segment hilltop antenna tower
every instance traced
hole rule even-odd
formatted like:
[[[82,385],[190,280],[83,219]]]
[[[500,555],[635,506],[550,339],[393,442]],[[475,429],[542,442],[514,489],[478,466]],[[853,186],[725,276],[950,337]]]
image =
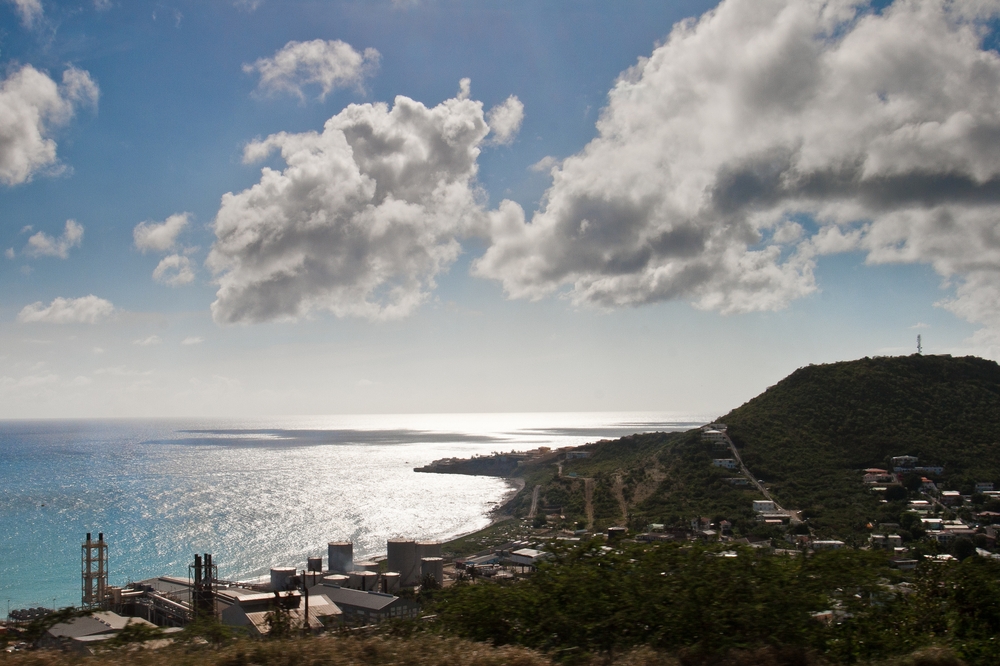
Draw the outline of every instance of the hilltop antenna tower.
[[[82,603],[84,607],[95,607],[104,603],[108,584],[108,546],[103,537],[103,533],[99,533],[97,542],[92,540],[91,533],[87,533],[85,542],[82,546]]]
[[[917,351],[918,355],[922,355],[922,343],[921,336],[922,335],[918,334],[917,339]]]

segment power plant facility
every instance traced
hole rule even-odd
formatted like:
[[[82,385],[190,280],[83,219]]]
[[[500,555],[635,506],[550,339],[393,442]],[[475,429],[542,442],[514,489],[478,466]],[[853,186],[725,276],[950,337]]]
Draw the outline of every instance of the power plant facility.
[[[463,576],[510,576],[492,555],[488,563],[481,557],[445,563],[441,542],[394,538],[386,542],[386,556],[355,561],[352,541],[329,541],[326,559],[315,555],[307,557],[304,569],[275,563],[266,575],[250,581],[221,580],[217,562],[211,553],[194,554],[187,568],[187,577],[165,575],[117,586],[109,585],[109,544],[102,532],[95,539],[87,532],[81,551],[81,605],[99,618],[92,633],[75,619],[56,624],[41,643],[85,652],[98,643],[110,639],[131,622],[161,627],[170,634],[199,619],[214,618],[251,636],[264,636],[270,631],[273,612],[287,613],[292,622],[304,631],[319,632],[341,625],[368,625],[390,619],[413,618],[420,612],[419,604],[411,598],[398,596],[402,589],[423,586],[444,586]],[[46,608],[13,611],[14,622],[29,620]],[[511,546],[526,545],[514,541]]]

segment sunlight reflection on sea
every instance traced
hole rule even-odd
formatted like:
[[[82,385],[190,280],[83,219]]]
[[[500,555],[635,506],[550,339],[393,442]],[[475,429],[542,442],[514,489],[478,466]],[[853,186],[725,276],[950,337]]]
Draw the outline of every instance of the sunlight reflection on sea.
[[[226,419],[2,421],[0,431],[0,598],[15,607],[79,604],[81,542],[86,532],[103,532],[110,545],[111,585],[158,575],[185,575],[194,552],[212,552],[224,578],[243,579],[266,574],[271,565],[303,566],[308,555],[324,555],[329,540],[352,540],[357,559],[384,554],[386,538],[447,539],[488,525],[488,512],[507,495],[510,484],[497,478],[413,473],[413,469],[439,458],[535,448],[570,446],[642,431],[687,429],[708,419],[668,413],[532,413],[524,414],[438,414],[327,416]]]

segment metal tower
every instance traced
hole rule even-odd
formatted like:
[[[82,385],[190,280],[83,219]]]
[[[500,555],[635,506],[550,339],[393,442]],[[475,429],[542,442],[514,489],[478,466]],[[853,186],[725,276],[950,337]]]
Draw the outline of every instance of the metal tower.
[[[921,336],[922,335],[918,334],[917,339],[917,352],[918,354],[922,354],[922,345]]]
[[[103,537],[103,533],[99,533],[97,542],[92,540],[91,533],[86,533],[86,540],[82,546],[82,603],[84,607],[93,607],[102,605],[105,601],[106,592],[108,585],[108,546]]]
[[[197,554],[194,555],[194,563],[189,566],[189,578],[192,582],[192,606],[195,617],[214,616],[215,612],[215,593],[217,577],[217,566],[213,565],[212,555],[207,553],[203,557]]]

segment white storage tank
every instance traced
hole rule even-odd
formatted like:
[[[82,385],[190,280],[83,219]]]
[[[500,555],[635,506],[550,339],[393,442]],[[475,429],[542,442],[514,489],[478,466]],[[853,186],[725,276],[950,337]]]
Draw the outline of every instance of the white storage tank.
[[[399,584],[406,587],[419,583],[420,573],[420,561],[417,557],[417,543],[410,539],[390,539],[386,544],[388,570],[399,572]]]
[[[379,577],[377,573],[368,571],[358,572],[361,583],[359,589],[366,591],[377,591],[378,581]]]
[[[354,570],[366,571],[375,572],[377,573],[379,568],[379,563],[372,561],[362,561],[354,563]]]
[[[428,576],[432,576],[439,586],[443,583],[443,568],[444,560],[440,557],[424,557],[421,561],[421,581]]]
[[[293,588],[292,579],[296,574],[297,570],[293,567],[272,567],[270,570],[270,581],[271,589],[277,591],[283,591]]]
[[[389,594],[394,594],[398,592],[400,588],[400,573],[391,571],[383,574],[382,577],[382,583],[381,588],[382,592]]]
[[[328,549],[329,571],[332,573],[344,574],[353,570],[353,546],[352,542],[329,542]]]
[[[442,557],[442,547],[440,542],[434,541],[417,541],[415,546],[416,550],[416,556],[418,560],[428,557]]]
[[[342,574],[332,574],[323,577],[323,582],[344,587],[350,587],[350,576]]]
[[[322,557],[309,557],[307,561],[307,569],[309,572],[313,572],[317,573],[322,572]]]

